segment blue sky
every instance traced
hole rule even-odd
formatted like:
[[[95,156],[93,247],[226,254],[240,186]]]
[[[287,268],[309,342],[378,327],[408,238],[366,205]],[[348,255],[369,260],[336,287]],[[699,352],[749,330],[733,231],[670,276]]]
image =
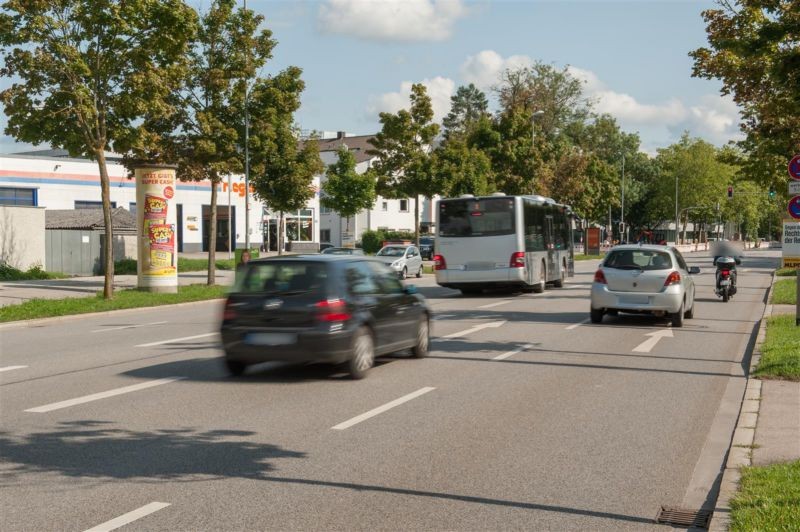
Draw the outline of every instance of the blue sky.
[[[586,94],[596,101],[596,110],[613,114],[625,131],[640,132],[643,151],[652,152],[677,140],[684,130],[719,145],[738,136],[738,111],[730,99],[719,96],[720,82],[691,78],[692,61],[686,53],[707,43],[700,11],[715,6],[711,0],[585,0],[537,1],[397,0],[332,0],[304,1],[248,0],[248,7],[264,15],[278,42],[273,59],[262,74],[274,73],[291,64],[302,67],[307,87],[297,119],[302,129],[366,134],[378,131],[378,111],[394,111],[406,104],[411,82],[423,82],[428,86],[438,118],[447,113],[449,97],[458,86],[472,81],[487,91],[503,68],[540,60],[561,67],[569,65],[574,75],[586,81]],[[3,137],[0,152],[12,151],[11,140]],[[198,0],[195,4],[202,9],[210,0]]]

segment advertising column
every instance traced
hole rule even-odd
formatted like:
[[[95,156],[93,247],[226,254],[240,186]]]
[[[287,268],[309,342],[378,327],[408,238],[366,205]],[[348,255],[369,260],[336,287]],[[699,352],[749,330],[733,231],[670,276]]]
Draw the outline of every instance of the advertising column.
[[[178,292],[176,240],[176,209],[173,201],[176,185],[175,166],[163,165],[142,165],[134,169],[136,181],[138,263],[137,268],[139,289],[155,292]]]

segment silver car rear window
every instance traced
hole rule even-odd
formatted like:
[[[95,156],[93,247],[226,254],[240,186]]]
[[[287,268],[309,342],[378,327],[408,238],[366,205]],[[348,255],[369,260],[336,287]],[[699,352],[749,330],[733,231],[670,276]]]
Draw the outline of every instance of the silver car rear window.
[[[670,254],[662,251],[648,250],[629,250],[612,250],[608,255],[604,261],[603,266],[607,268],[622,269],[639,269],[645,271],[673,269],[673,263]]]

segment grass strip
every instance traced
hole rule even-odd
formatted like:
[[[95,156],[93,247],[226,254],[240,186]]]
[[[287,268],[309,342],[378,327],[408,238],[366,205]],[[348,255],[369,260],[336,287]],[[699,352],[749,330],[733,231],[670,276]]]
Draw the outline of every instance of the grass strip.
[[[34,299],[21,304],[0,307],[0,322],[4,322],[89,313],[133,308],[150,307],[221,298],[226,294],[227,286],[188,285],[179,287],[178,293],[172,294],[147,292],[134,289],[116,291],[114,299],[105,300],[100,293],[94,296],[78,298],[52,299]]]
[[[774,378],[798,381],[800,377],[800,327],[795,325],[795,316],[792,314],[776,315],[768,319],[765,340],[761,347],[762,355],[758,367],[755,372],[755,376],[763,378]]]
[[[776,275],[780,277],[796,277],[797,275],[797,269],[793,268],[781,268],[776,271]]]
[[[780,279],[774,284],[772,298],[772,304],[795,304],[796,302],[797,279]]]
[[[209,268],[207,259],[191,259],[179,257],[178,262],[178,272],[188,272],[205,271]],[[125,259],[115,263],[115,275],[137,275],[137,261],[134,259]],[[215,262],[217,270],[233,270],[235,266],[235,259],[222,259]]]
[[[761,467],[743,467],[739,492],[731,502],[731,531],[800,531],[800,461]]]
[[[604,258],[605,255],[592,255],[580,254],[576,254],[574,258],[575,261],[597,260]]]

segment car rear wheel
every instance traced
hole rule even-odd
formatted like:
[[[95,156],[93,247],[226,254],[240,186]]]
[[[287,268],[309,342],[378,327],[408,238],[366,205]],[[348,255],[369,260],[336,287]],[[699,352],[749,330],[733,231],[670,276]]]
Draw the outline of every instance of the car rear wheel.
[[[541,266],[539,273],[539,281],[533,285],[533,291],[536,293],[540,293],[544,292],[546,283],[546,265],[542,261]]]
[[[595,324],[597,324],[602,323],[603,315],[603,311],[604,310],[600,309],[591,308],[590,311],[590,321]]]
[[[684,320],[685,305],[685,301],[684,301],[677,312],[671,315],[671,322],[673,327],[679,328],[683,326]]]
[[[693,319],[694,315],[694,301],[690,309],[686,310],[684,315],[685,319]]]
[[[423,273],[424,266],[422,265],[420,265],[420,267],[416,275],[417,278],[421,278]]]
[[[225,361],[225,365],[230,375],[235,376],[241,376],[245,372],[247,365],[242,362],[234,360],[226,359]]]
[[[353,351],[352,356],[348,363],[348,371],[352,379],[361,379],[365,377],[368,371],[374,364],[375,355],[373,338],[369,330],[365,327],[360,327],[356,332],[353,341]]]
[[[417,331],[416,344],[412,349],[412,352],[415,358],[423,358],[428,355],[429,345],[429,335],[430,333],[428,317],[423,315],[418,325]]]

